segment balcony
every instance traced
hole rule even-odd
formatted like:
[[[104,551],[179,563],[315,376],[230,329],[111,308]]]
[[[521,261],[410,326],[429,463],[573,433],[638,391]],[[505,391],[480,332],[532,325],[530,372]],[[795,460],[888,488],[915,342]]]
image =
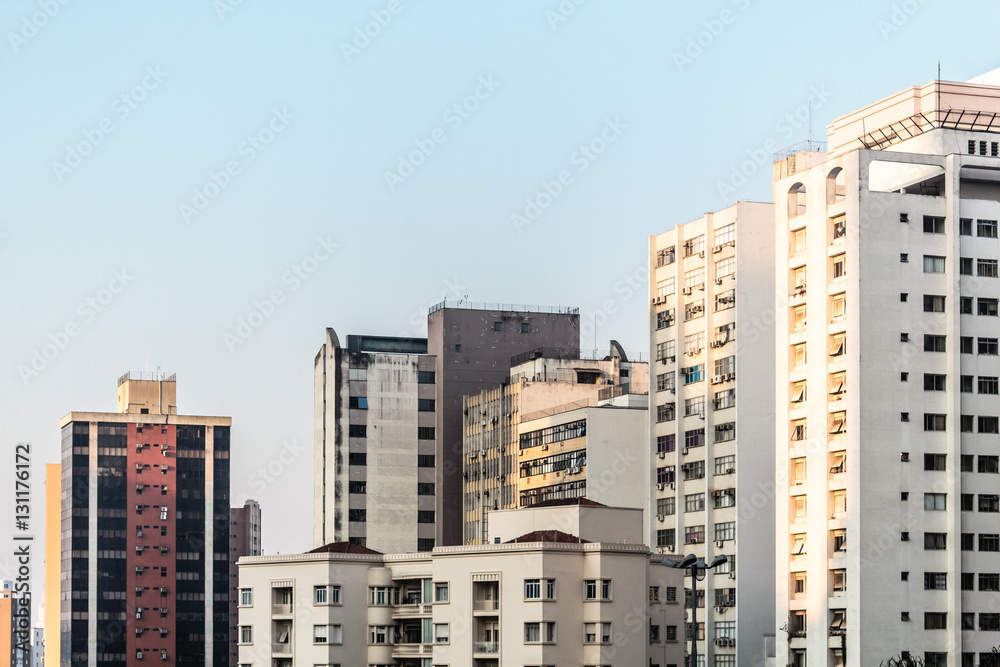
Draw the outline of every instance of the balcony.
[[[272,642],[272,655],[291,655],[292,653],[291,642]]]
[[[399,643],[393,646],[392,655],[393,659],[406,659],[426,657],[432,656],[434,647],[430,644],[420,643]]]
[[[433,612],[433,604],[405,604],[394,608],[392,614],[393,620],[401,619],[427,617],[431,616]]]
[[[495,655],[499,653],[499,641],[492,641],[480,642],[478,641],[474,643],[474,655]]]
[[[498,599],[487,599],[483,600],[474,600],[474,612],[497,612],[500,607]]]
[[[288,604],[274,603],[272,606],[272,615],[276,616],[281,615],[292,615],[292,604]]]

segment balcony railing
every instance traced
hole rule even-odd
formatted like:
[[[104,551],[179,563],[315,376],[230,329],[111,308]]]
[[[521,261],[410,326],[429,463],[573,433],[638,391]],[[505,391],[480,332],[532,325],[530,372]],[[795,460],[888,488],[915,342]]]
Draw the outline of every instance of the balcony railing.
[[[474,642],[474,653],[481,654],[495,654],[499,653],[499,642]]]
[[[272,642],[272,654],[290,655],[292,653],[291,642]]]
[[[272,605],[272,615],[288,615],[292,614],[292,604],[278,604],[276,603]]]
[[[487,600],[474,600],[474,611],[495,611],[499,610],[499,599],[491,599]]]

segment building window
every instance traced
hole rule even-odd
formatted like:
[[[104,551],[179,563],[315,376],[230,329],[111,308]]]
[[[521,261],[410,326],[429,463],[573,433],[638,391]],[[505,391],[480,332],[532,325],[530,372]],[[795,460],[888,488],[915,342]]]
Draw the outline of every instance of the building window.
[[[668,328],[674,324],[675,318],[675,309],[672,308],[656,312],[657,320],[657,330]]]
[[[997,238],[997,220],[977,220],[977,236],[987,238]]]
[[[840,254],[831,258],[832,270],[832,278],[835,280],[845,277],[846,273],[846,254]]]
[[[676,293],[675,282],[675,277],[670,277],[657,281],[657,288],[656,295],[659,297],[664,297],[672,295]]]
[[[735,540],[735,522],[729,521],[731,522],[722,522],[714,524],[714,541]]]
[[[959,257],[959,271],[960,275],[973,275],[973,259],[968,257]]]
[[[946,543],[947,537],[947,533],[936,533],[924,532],[924,546],[925,550],[943,550],[947,548]]]
[[[946,590],[947,573],[941,572],[924,572],[924,590]]]
[[[675,529],[657,529],[657,546],[662,547],[675,546]]]
[[[941,471],[946,470],[946,454],[924,454],[924,470],[931,471]]]
[[[978,511],[992,513],[1000,512],[1000,496],[993,494],[980,494],[978,497]]]
[[[923,260],[923,269],[924,273],[945,273],[945,257],[941,256],[924,255]]]
[[[541,599],[551,600],[555,599],[555,579],[524,579],[524,594],[525,600],[543,600]],[[545,594],[543,598],[543,590]]]
[[[923,216],[923,229],[924,233],[945,234],[945,218],[937,216]]]
[[[348,457],[348,461],[349,465],[360,466],[366,466],[366,453],[362,452],[349,452]]]
[[[391,643],[393,626],[376,625],[374,626],[369,626],[369,638],[368,636],[369,645],[387,645]]]
[[[684,258],[689,257],[704,252],[705,246],[705,240],[704,235],[699,235],[684,242]]]
[[[925,612],[924,630],[931,630],[946,629],[947,623],[947,613],[931,612]]]
[[[685,321],[689,321],[700,317],[704,315],[704,299],[699,299],[699,300],[685,304]]]
[[[685,416],[693,416],[704,417],[705,411],[705,396],[697,396],[685,400]]]
[[[923,308],[924,312],[939,312],[943,313],[945,310],[945,297],[938,295],[923,295]]]
[[[705,493],[697,493],[695,494],[690,494],[685,496],[685,512],[703,511],[705,508]]]
[[[435,495],[435,483],[428,483],[418,482],[417,487],[417,491],[418,495],[429,496]]]
[[[446,644],[450,643],[450,638],[449,623],[434,623],[433,628],[434,644]]]
[[[367,426],[363,424],[351,424],[349,426],[348,433],[349,437],[360,438],[365,438],[367,435]]]
[[[924,373],[924,391],[945,391],[946,387],[946,375],[942,374],[930,374]]]
[[[676,510],[676,498],[672,496],[671,497],[661,498],[657,498],[657,514],[661,516],[667,516],[674,515]]]
[[[502,322],[500,321],[495,321],[493,324],[493,331],[496,332],[502,332],[503,328]]]
[[[729,290],[715,295],[715,311],[718,312],[733,308],[735,305],[735,290]]]
[[[431,524],[435,523],[435,511],[431,510],[418,510],[417,517],[417,522],[421,524]]]
[[[675,403],[671,402],[664,403],[657,406],[657,423],[661,423],[671,421],[673,421],[676,417]]]
[[[942,511],[946,510],[946,494],[942,493],[924,493],[924,507],[925,511]]]
[[[689,430],[685,432],[685,441],[684,445],[686,449],[691,448],[700,447],[705,444],[704,432],[704,428],[699,428],[697,429]]]
[[[715,410],[720,410],[735,407],[735,388],[725,390],[714,393],[713,406]]]
[[[435,409],[435,399],[424,399],[418,398],[418,411],[425,412],[433,412]]]
[[[248,625],[241,625],[240,628],[240,635],[239,644],[252,644],[253,640],[253,630],[252,626]]]
[[[791,231],[791,250],[792,256],[797,256],[805,252],[806,246],[806,228],[805,227]]]
[[[675,246],[670,246],[670,247],[657,251],[656,262],[657,267],[665,266],[674,263],[676,254],[675,250]]]
[[[240,588],[240,599],[239,606],[244,607],[249,607],[253,605],[253,597],[251,588]]]
[[[998,277],[998,260],[992,259],[977,259],[977,275],[981,277],[987,277],[994,278]]]
[[[924,431],[946,431],[946,415],[942,414],[938,414],[924,413]]]
[[[705,377],[705,367],[703,363],[693,366],[680,369],[683,376],[685,385],[703,381]]]
[[[367,397],[361,396],[350,396],[349,399],[349,407],[353,409],[367,410],[368,406]]]
[[[667,484],[675,482],[675,466],[665,466],[657,468],[657,484]]]
[[[705,525],[698,525],[696,526],[690,526],[686,527],[685,536],[685,544],[697,544],[704,543],[705,539]]]
[[[662,454],[672,452],[676,450],[675,441],[675,434],[669,434],[657,436],[656,445],[656,450],[658,454]]]
[[[366,522],[366,509],[348,509],[348,517],[349,521],[354,522]]]
[[[806,343],[799,343],[792,346],[792,351],[793,367],[799,367],[804,366],[807,360],[806,347]]]
[[[998,353],[998,338],[986,338],[980,337],[977,342],[978,346],[978,355],[985,355],[996,356]]]
[[[611,644],[611,622],[601,622],[599,623],[585,623],[585,643],[592,644],[598,643],[601,644]]]
[[[998,316],[998,299],[994,298],[978,298],[977,303],[977,314],[983,316],[991,316],[995,317]]]
[[[367,381],[367,368],[349,368],[349,381],[356,382],[362,382]]]
[[[313,644],[327,644],[329,639],[328,630],[328,626],[324,625],[314,625],[313,640]]]
[[[684,480],[699,479],[704,478],[705,474],[705,461],[695,461],[693,462],[683,464],[681,469],[684,474]]]
[[[524,622],[524,641],[526,644],[531,643],[555,643],[555,622]]]
[[[595,580],[585,580],[585,600],[590,600],[611,601],[611,579],[597,579]]]
[[[435,432],[435,427],[418,427],[417,432],[417,438],[420,440],[434,440],[436,431]]]
[[[983,473],[996,473],[1000,472],[1000,457],[993,455],[980,455],[978,458],[978,472]],[[968,469],[971,471],[971,461]]]
[[[715,275],[717,279],[729,276],[735,273],[736,260],[735,255],[718,261],[715,264]]]
[[[847,590],[846,583],[846,569],[836,569],[831,571],[832,579],[832,587],[833,591],[841,592]]]
[[[731,223],[715,230],[715,245],[720,246],[735,241],[735,223]]]
[[[714,475],[720,475],[735,473],[735,455],[725,455],[727,456],[716,457],[714,465]]]

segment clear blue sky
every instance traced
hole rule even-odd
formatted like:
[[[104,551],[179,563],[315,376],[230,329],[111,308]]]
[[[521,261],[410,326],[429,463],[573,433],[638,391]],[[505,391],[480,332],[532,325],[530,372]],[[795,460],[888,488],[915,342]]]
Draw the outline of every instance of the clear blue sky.
[[[340,332],[423,335],[427,307],[442,298],[579,306],[587,324],[598,315],[597,346],[615,337],[630,351],[647,348],[645,288],[628,284],[644,280],[647,237],[739,199],[770,200],[770,161],[750,167],[747,182],[732,179],[733,170],[771,144],[785,146],[809,138],[806,106],[812,96],[813,137],[821,140],[831,119],[908,86],[933,80],[939,58],[945,79],[964,80],[1000,66],[991,40],[973,38],[1000,19],[997,3],[936,1],[811,3],[741,0],[689,3],[550,0],[495,3],[403,0],[364,2],[49,2],[0,2],[0,276],[4,306],[0,318],[0,431],[9,460],[0,471],[0,497],[12,495],[13,443],[33,443],[36,530],[41,533],[43,463],[59,461],[58,419],[71,410],[112,411],[118,375],[150,367],[178,373],[180,412],[233,416],[233,500],[252,495],[263,504],[265,551],[293,552],[311,547],[312,361],[328,325]],[[245,339],[237,339],[239,322],[272,295],[281,298]],[[33,354],[51,343],[43,369],[30,376]],[[269,463],[283,471],[263,484],[256,471]],[[0,522],[0,539],[8,545],[14,527]],[[0,576],[10,576],[10,557],[0,557]],[[589,323],[583,345],[595,345]]]

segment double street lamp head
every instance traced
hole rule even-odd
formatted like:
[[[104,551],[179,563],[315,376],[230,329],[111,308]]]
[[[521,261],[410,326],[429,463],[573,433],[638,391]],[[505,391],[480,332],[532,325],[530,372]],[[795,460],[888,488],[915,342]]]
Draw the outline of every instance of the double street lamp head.
[[[728,557],[723,554],[717,555],[710,565],[705,563],[704,561],[693,554],[688,554],[680,561],[674,561],[666,558],[662,560],[662,565],[678,569],[682,569],[705,570],[717,567],[729,561]]]

